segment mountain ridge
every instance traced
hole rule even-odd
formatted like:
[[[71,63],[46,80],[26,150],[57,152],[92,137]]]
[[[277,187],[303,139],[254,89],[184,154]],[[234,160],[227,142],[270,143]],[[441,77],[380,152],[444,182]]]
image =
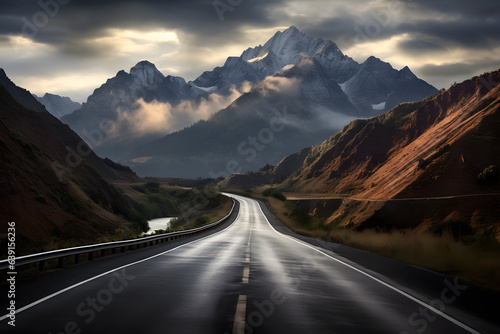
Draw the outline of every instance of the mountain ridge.
[[[112,180],[135,181],[139,178],[129,169],[122,166],[114,165],[98,157],[70,128],[46,111],[40,112],[28,109],[16,100],[4,86],[0,84],[0,154],[6,163],[0,164],[0,218],[6,221],[16,220],[16,234],[20,240],[29,240],[23,252],[29,251],[28,245],[34,245],[42,241],[47,242],[52,238],[62,240],[66,238],[83,239],[111,233],[130,224],[124,217],[129,209],[129,200],[109,182]],[[24,96],[34,98],[30,95],[23,93]]]
[[[295,103],[303,107],[302,111],[294,108],[297,117],[293,121],[301,120],[303,125],[321,126],[315,137],[309,135],[313,128],[303,129],[307,134],[304,146],[298,147],[291,143],[292,138],[286,135],[274,146],[283,148],[273,154],[261,158],[261,163],[275,163],[285,155],[301,148],[321,143],[328,134],[323,128],[328,127],[330,131],[341,129],[349,117],[369,117],[378,115],[400,102],[418,100],[438,90],[418,78],[407,68],[397,71],[391,65],[371,56],[363,65],[343,54],[334,42],[314,38],[300,31],[295,26],[283,31],[279,31],[263,45],[247,49],[238,57],[229,57],[223,66],[204,73],[194,81],[187,82],[181,77],[164,76],[149,61],[141,61],[128,72],[121,71],[94,92],[80,110],[61,119],[84,138],[88,132],[99,128],[99,124],[105,119],[114,124],[112,134],[105,133],[95,147],[96,152],[134,167],[142,176],[206,177],[199,160],[209,161],[222,154],[215,151],[226,144],[217,143],[210,148],[213,152],[200,152],[206,157],[191,155],[187,160],[200,166],[165,168],[147,166],[155,159],[164,163],[175,158],[168,150],[157,149],[155,156],[145,156],[140,152],[155,151],[144,147],[158,145],[159,139],[164,138],[179,128],[163,133],[144,132],[138,135],[134,124],[145,120],[137,117],[149,117],[152,113],[165,122],[162,128],[167,129],[178,119],[195,115],[209,123],[226,115],[228,124],[240,122],[228,110],[236,111],[235,105],[246,105],[246,112],[239,108],[240,113],[251,113],[252,106],[245,102],[251,96],[262,101],[253,100],[254,105],[270,105],[291,98],[286,89],[296,89],[298,96],[291,96]],[[227,134],[237,142],[241,142],[261,129],[268,120],[259,124],[260,128],[241,128],[240,138]],[[188,132],[203,141],[212,140],[206,137],[207,126],[195,125],[204,134]],[[217,106],[218,113],[197,112],[199,107],[210,111],[210,103]],[[258,167],[257,162],[249,164],[242,162],[243,170]],[[231,97],[221,109],[213,100],[222,101]],[[208,170],[221,169],[218,164],[206,165]],[[255,94],[242,89],[250,83]],[[236,155],[222,155],[233,161]],[[189,147],[187,151],[196,151],[196,147]],[[263,91],[274,92],[267,96]],[[291,107],[288,102],[280,103]],[[184,174],[188,170],[194,174]],[[172,173],[167,176],[160,173]]]
[[[40,97],[34,94],[33,95],[37,101],[44,105],[47,111],[59,119],[64,116],[70,114],[81,107],[80,103],[72,101],[70,98],[48,93],[45,93],[44,96]]]

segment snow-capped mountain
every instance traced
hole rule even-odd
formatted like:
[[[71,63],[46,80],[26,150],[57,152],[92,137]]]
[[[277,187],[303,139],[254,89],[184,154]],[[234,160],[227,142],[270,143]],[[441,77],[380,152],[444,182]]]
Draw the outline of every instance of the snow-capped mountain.
[[[39,97],[33,93],[33,95],[40,103],[44,105],[47,110],[53,115],[59,119],[64,116],[69,114],[81,108],[81,104],[77,102],[72,101],[69,97],[64,97],[57,95],[46,93],[43,97]]]
[[[277,32],[265,45],[247,49],[241,56],[242,59],[259,67],[265,64],[262,60],[268,57],[273,60],[272,63],[276,66],[271,69],[275,72],[289,68],[303,59],[307,57],[315,59],[328,70],[329,74],[334,76],[339,82],[343,82],[347,78],[357,71],[359,64],[349,57],[343,54],[336,44],[332,41],[320,39],[315,39],[309,35],[298,30],[293,26],[282,32]]]
[[[293,26],[282,32],[277,32],[266,44],[245,50],[240,57],[229,57],[224,65],[216,68],[212,71],[204,73],[193,82],[197,87],[216,87],[220,89],[233,84],[239,84],[246,80],[253,83],[259,82],[268,76],[281,72],[285,72],[304,59],[312,59],[322,66],[321,71],[329,77],[329,81],[335,81],[361,116],[374,116],[389,110],[399,103],[419,100],[437,91],[434,87],[419,79],[406,67],[400,71],[393,68],[390,64],[373,57],[368,58],[364,63],[360,64],[343,53],[334,42],[328,40],[316,39]],[[332,84],[323,85],[320,81],[309,88],[322,90],[331,88]],[[337,86],[331,94],[336,95]]]
[[[260,45],[256,47],[245,50],[240,57],[229,57],[223,67],[217,67],[212,71],[204,73],[194,81],[195,85],[202,87],[215,87],[222,88],[232,84],[238,84],[245,80],[254,83],[258,82],[268,76],[288,69],[305,58],[314,58],[328,70],[339,82],[343,82],[357,71],[359,64],[343,54],[334,42],[321,39],[316,39],[300,31],[293,26],[282,32],[277,32],[264,46]]]
[[[401,70],[394,69],[391,65],[373,57],[360,64],[343,53],[334,42],[315,38],[292,27],[282,32],[277,32],[266,44],[245,50],[239,57],[229,57],[223,66],[204,73],[193,82],[186,82],[183,78],[163,75],[151,62],[141,61],[128,72],[121,71],[94,92],[80,110],[63,117],[62,121],[69,125],[86,140],[107,120],[114,122],[112,136],[107,136],[103,131],[90,140],[98,154],[117,160],[130,162],[142,175],[195,177],[206,176],[205,170],[217,170],[221,168],[221,161],[237,160],[239,152],[229,152],[236,142],[243,142],[267,126],[272,118],[272,104],[286,105],[289,110],[294,110],[290,129],[283,133],[281,140],[275,140],[264,153],[250,163],[242,162],[242,170],[251,170],[266,163],[276,163],[285,155],[307,146],[319,144],[332,133],[340,129],[354,118],[378,116],[401,102],[416,101],[438,91],[433,87],[419,79],[406,67]],[[147,117],[153,114],[171,112],[171,106],[184,105],[197,106],[213,92],[227,100],[219,112],[202,118],[206,121],[163,138],[166,133],[137,133],[135,124],[143,122],[136,116]],[[243,87],[250,82],[253,90],[239,98],[231,94],[233,87]],[[139,99],[153,103],[153,108],[143,115],[137,112]],[[155,101],[165,104],[159,109],[154,110]],[[173,110],[179,114],[186,110]]]
[[[142,99],[146,102],[158,101],[175,105],[182,101],[187,100],[191,101],[207,92],[202,89],[197,88],[192,84],[187,82],[182,78],[169,75],[165,76],[157,69],[155,65],[147,61],[141,61],[130,69],[129,73],[122,70],[117,73],[115,77],[111,78],[88,97],[87,102],[83,103],[81,108],[68,115],[61,117],[61,121],[67,124],[83,138],[94,146],[98,154],[117,159],[123,150],[127,150],[137,138],[132,129],[128,128],[126,124],[113,129],[116,136],[110,137],[106,135],[109,128],[104,129],[103,124],[111,122],[117,124],[118,118],[133,114],[137,108],[137,101]],[[94,135],[100,140],[89,140],[89,134],[99,132],[99,135]],[[140,140],[151,140],[159,135],[146,135]]]
[[[341,85],[343,90],[358,110],[372,110],[376,113],[380,113],[380,111],[386,111],[391,109],[399,103],[416,101],[436,92],[436,89],[414,75],[408,67],[406,67],[399,71],[394,69],[389,63],[384,62],[377,58],[372,56],[365,61],[354,75]]]

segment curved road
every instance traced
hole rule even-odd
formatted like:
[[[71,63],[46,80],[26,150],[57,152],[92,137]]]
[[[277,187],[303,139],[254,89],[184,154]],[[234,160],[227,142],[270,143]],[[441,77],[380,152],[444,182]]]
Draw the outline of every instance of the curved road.
[[[278,232],[269,222],[257,201],[231,194],[240,204],[237,217],[225,227],[212,234],[129,255],[117,256],[42,276],[33,280],[19,283],[18,290],[21,295],[17,308],[36,302],[32,306],[17,314],[15,327],[11,327],[5,317],[0,323],[0,333],[219,333],[477,333],[479,332],[440,311],[447,302],[456,299],[462,292],[463,286],[452,281],[442,296],[443,303],[433,303],[434,309],[427,308],[425,303],[394,286],[320,248]]]

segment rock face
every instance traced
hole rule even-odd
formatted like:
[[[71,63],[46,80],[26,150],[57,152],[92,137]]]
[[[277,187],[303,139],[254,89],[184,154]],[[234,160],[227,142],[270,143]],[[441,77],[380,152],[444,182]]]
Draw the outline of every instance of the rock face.
[[[34,94],[33,95],[36,99],[38,101],[43,105],[44,105],[47,110],[51,114],[59,119],[64,116],[70,114],[76,110],[81,109],[81,104],[73,101],[68,97],[64,97],[57,95],[46,93],[43,97],[39,97]]]
[[[256,170],[267,163],[276,164],[284,156],[302,148],[319,144],[333,132],[337,131],[354,118],[377,116],[401,102],[420,100],[438,90],[417,78],[407,67],[398,72],[389,64],[371,56],[363,65],[343,54],[334,42],[314,38],[292,27],[282,32],[277,32],[266,44],[245,50],[240,57],[229,57],[223,66],[204,73],[191,83],[174,76],[163,76],[152,63],[141,61],[128,72],[121,71],[92,94],[79,110],[61,119],[94,147],[97,153],[133,166],[141,176],[208,177],[210,172],[223,170],[228,161],[239,161],[243,171]],[[189,105],[196,109],[213,94],[225,98],[249,83],[253,86],[250,92],[228,102],[222,110],[204,118],[205,120],[177,133],[137,133],[134,127],[119,121],[131,117],[137,122],[138,101],[161,103],[165,106]],[[273,116],[272,109],[277,105],[293,110],[293,117],[287,121],[287,128],[250,162],[238,152],[238,145],[268,126]],[[102,123],[112,122],[112,135],[102,130]]]

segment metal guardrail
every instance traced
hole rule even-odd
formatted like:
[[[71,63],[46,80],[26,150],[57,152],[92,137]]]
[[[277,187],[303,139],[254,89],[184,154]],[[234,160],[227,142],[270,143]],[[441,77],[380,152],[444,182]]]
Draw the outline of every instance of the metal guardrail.
[[[46,261],[58,259],[58,267],[64,267],[64,258],[74,255],[74,263],[79,263],[80,259],[80,255],[87,254],[87,260],[92,261],[96,252],[100,252],[101,257],[106,255],[106,251],[111,250],[114,255],[118,249],[122,252],[133,249],[133,247],[142,248],[197,234],[215,227],[226,221],[232,214],[235,206],[235,202],[233,198],[233,205],[229,214],[218,221],[211,224],[194,229],[184,231],[174,232],[128,240],[90,245],[69,248],[28,255],[15,258],[15,268],[32,264],[39,263],[39,270],[44,271]],[[0,260],[0,271],[9,270],[9,259]]]

